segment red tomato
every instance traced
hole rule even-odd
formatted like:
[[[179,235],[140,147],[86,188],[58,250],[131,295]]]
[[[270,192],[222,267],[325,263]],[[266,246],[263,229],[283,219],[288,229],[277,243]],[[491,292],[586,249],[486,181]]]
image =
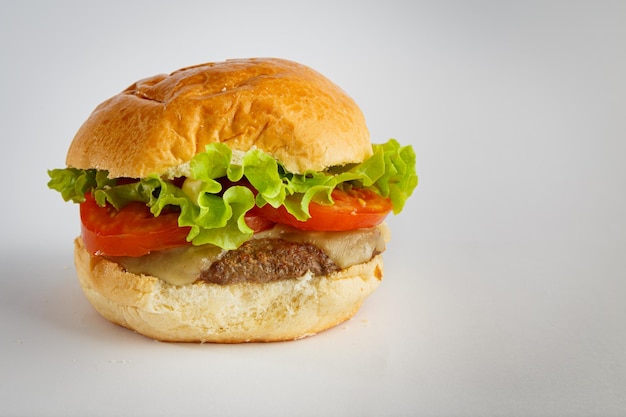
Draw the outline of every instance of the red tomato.
[[[302,230],[321,231],[344,231],[372,227],[381,223],[392,209],[392,204],[390,199],[381,196],[372,191],[353,189],[347,192],[336,189],[331,193],[335,204],[327,205],[311,202],[309,208],[310,218],[305,221],[299,221],[282,206],[274,208],[268,204],[261,208],[254,209],[266,218],[276,223],[286,224]]]
[[[80,212],[82,227],[82,237],[88,251],[94,254],[112,256],[142,256],[151,252],[171,248],[188,245],[186,238],[191,228],[178,226],[178,211],[163,212],[155,218],[144,203],[132,202],[119,211],[110,206],[99,207],[91,195],[87,193],[86,200],[80,206]],[[247,213],[244,220],[255,233],[273,227],[274,223],[253,213]]]
[[[189,232],[190,227],[178,227],[178,212],[163,212],[156,218],[145,204],[137,202],[130,203],[119,211],[110,206],[100,207],[90,194],[85,194],[86,201],[80,204],[81,227],[83,240],[88,251],[94,254],[113,256],[141,256],[154,251],[187,245],[186,237]]]
[[[88,251],[94,254],[112,256],[142,256],[151,252],[191,244],[186,240],[190,227],[178,227],[178,211],[164,211],[155,218],[146,205],[138,202],[130,203],[119,211],[108,205],[104,207],[99,207],[91,195],[86,194],[86,201],[80,204],[82,238]],[[349,192],[335,190],[331,193],[335,204],[325,205],[312,202],[309,206],[311,218],[303,222],[296,219],[282,206],[276,209],[267,204],[262,208],[255,207],[245,215],[245,221],[255,233],[271,228],[276,223],[286,224],[302,230],[325,231],[343,231],[376,226],[381,223],[392,209],[391,201],[371,191],[354,189]]]
[[[270,229],[276,224],[272,221],[258,214],[253,210],[247,212],[244,217],[246,223],[255,233],[258,232]]]

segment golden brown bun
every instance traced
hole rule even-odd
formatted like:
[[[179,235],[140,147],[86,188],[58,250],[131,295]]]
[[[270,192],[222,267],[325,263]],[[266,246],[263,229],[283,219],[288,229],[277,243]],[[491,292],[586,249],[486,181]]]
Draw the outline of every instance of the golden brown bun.
[[[378,255],[367,263],[357,265],[327,276],[285,280],[264,284],[247,283],[227,285],[208,284],[202,282],[181,286],[175,286],[151,276],[133,274],[123,270],[118,264],[97,256],[90,255],[85,249],[81,238],[75,240],[75,261],[80,283],[87,298],[99,313],[111,322],[134,330],[141,334],[161,341],[184,342],[211,342],[228,343],[293,340],[312,335],[341,323],[354,315],[368,295],[375,290],[382,278],[382,257]]]
[[[100,104],[78,131],[69,149],[66,162],[68,166],[83,169],[95,168],[109,171],[111,177],[143,177],[152,173],[174,176],[186,174],[184,164],[209,143],[222,142],[237,150],[246,151],[254,147],[266,151],[279,161],[291,172],[320,171],[330,166],[361,162],[372,153],[369,135],[362,112],[349,96],[324,76],[303,65],[281,59],[248,59],[204,64],[179,70],[169,75],[160,75],[138,81],[121,93]]]

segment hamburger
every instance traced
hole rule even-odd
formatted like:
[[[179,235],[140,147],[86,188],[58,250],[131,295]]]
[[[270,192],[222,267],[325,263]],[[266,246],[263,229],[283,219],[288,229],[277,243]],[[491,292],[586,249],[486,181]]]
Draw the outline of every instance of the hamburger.
[[[394,139],[372,146],[363,114],[353,100],[335,84],[309,67],[288,60],[258,58],[201,64],[140,80],[98,106],[79,129],[69,147],[65,168],[48,170],[50,188],[61,193],[64,200],[80,204],[81,233],[74,241],[74,257],[79,282],[87,299],[105,319],[159,341],[228,343],[295,340],[326,330],[352,317],[381,281],[383,274],[382,254],[389,237],[385,219],[390,212],[399,213],[416,186],[415,155],[411,146],[402,146]]]

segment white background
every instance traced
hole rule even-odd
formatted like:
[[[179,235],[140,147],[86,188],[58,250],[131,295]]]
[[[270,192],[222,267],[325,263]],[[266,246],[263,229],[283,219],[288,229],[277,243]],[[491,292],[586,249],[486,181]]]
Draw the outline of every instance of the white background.
[[[0,319],[0,415],[202,415],[309,416],[626,416],[626,200],[624,182],[626,175],[626,2],[503,2],[318,1],[314,2],[108,1],[92,2],[3,2],[0,7],[2,164]],[[315,337],[291,343],[235,345],[194,345],[157,343],[103,321],[82,298],[73,267],[72,240],[78,233],[77,209],[46,188],[46,169],[64,167],[65,153],[74,133],[96,105],[141,78],[201,62],[252,56],[275,56],[296,60],[319,70],[344,88],[360,104],[368,120],[373,143],[393,137],[415,147],[420,184],[402,214],[389,220],[395,236],[386,253],[386,274],[383,284],[351,321]]]

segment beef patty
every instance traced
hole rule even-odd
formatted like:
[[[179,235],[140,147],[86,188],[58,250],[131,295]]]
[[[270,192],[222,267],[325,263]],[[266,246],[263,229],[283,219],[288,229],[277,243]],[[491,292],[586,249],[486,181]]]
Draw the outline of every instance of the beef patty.
[[[263,283],[304,276],[308,271],[314,275],[327,275],[340,269],[323,251],[311,244],[294,242],[281,239],[266,238],[249,240],[236,250],[228,251],[223,257],[211,264],[209,268],[202,271],[200,276],[201,280],[222,285],[243,282],[252,282]]]

